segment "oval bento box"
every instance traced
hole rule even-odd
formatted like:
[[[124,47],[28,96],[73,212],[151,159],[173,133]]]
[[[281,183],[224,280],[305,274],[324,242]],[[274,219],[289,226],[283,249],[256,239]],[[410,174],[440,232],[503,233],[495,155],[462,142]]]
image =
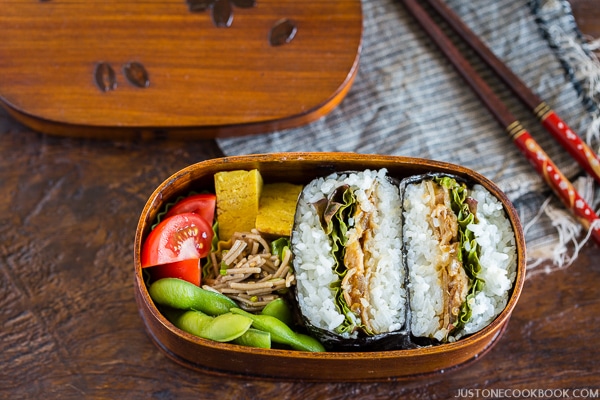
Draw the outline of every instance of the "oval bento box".
[[[506,196],[494,183],[475,171],[456,165],[424,159],[381,155],[364,155],[352,153],[276,153],[269,154],[227,157],[209,160],[186,167],[165,180],[152,194],[144,207],[137,227],[134,246],[134,287],[136,300],[142,320],[151,339],[166,356],[178,363],[190,368],[209,373],[259,377],[266,379],[339,382],[346,381],[374,381],[404,379],[425,375],[467,364],[486,353],[500,338],[516,305],[524,283],[526,261],[524,236],[516,211]],[[167,203],[194,190],[214,190],[213,177],[218,171],[258,169],[266,182],[286,182],[305,184],[316,177],[327,175],[331,172],[386,168],[391,176],[399,179],[425,173],[451,174],[482,185],[500,200],[514,231],[517,251],[517,274],[505,309],[486,327],[480,331],[455,342],[413,349],[401,350],[357,352],[332,352],[314,353],[290,350],[253,348],[202,339],[178,329],[161,314],[151,299],[143,277],[140,257],[143,242],[162,207]]]

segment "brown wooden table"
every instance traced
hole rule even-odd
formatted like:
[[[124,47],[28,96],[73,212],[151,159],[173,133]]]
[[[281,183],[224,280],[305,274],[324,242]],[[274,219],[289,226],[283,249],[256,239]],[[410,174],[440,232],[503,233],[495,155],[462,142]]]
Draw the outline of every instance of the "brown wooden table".
[[[195,398],[276,399],[437,398],[539,395],[541,390],[562,389],[554,395],[600,395],[597,331],[600,326],[600,298],[597,291],[600,279],[599,247],[588,243],[574,264],[568,269],[530,278],[505,334],[492,351],[470,366],[423,379],[400,382],[347,384],[334,383],[325,384],[217,377],[192,371],[171,362],[150,342],[138,315],[133,293],[132,244],[138,216],[150,192],[170,174],[189,164],[221,155],[214,141],[200,141],[184,144],[165,141],[136,142],[98,141],[53,137],[33,132],[0,112],[0,398]],[[583,32],[600,38],[600,9],[596,0],[572,0],[574,10]]]

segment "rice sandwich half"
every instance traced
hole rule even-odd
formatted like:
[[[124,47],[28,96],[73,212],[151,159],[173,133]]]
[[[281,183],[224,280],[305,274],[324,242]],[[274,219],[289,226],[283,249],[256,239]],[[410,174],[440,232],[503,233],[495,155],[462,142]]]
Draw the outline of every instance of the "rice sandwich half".
[[[299,199],[292,238],[296,279],[296,296],[305,324],[327,345],[340,345],[361,346],[394,332],[404,333],[406,314],[405,270],[402,266],[401,239],[401,203],[398,186],[391,181],[383,168],[379,171],[366,170],[361,172],[337,173],[324,178],[315,179],[304,188]]]
[[[469,188],[454,177],[426,175],[407,178],[398,185],[383,170],[337,173],[311,181],[303,190],[299,198],[292,235],[292,246],[296,279],[296,299],[305,325],[330,349],[391,349],[451,341],[484,328],[505,308],[516,273],[516,252],[514,234],[500,202],[480,184]]]
[[[427,175],[408,179],[402,182],[404,259],[408,272],[408,285],[411,318],[410,329],[413,337],[422,337],[444,341],[451,341],[480,330],[489,324],[505,308],[516,274],[517,259],[514,232],[499,200],[481,185],[475,184],[472,188],[450,176]]]

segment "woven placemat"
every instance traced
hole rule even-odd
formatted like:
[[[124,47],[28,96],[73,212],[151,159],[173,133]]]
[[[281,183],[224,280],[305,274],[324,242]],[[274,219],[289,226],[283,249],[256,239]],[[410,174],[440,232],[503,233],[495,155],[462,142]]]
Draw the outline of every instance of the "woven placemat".
[[[250,137],[220,139],[218,143],[225,154],[232,155],[284,151],[344,151],[414,156],[456,163],[476,170],[494,181],[515,204],[526,227],[526,237],[532,265],[543,258],[555,258],[555,263],[562,265],[570,261],[565,245],[572,241],[580,242],[584,234],[556,200],[546,201],[552,194],[506,134],[409,15],[400,1],[363,0],[364,40],[359,69],[355,84],[340,106],[320,120],[299,128]],[[598,115],[599,99],[589,92],[589,71],[580,67],[588,62],[599,68],[578,29],[567,1],[485,0],[446,0],[448,4],[529,87],[544,100],[597,151],[599,134],[593,124]],[[476,68],[567,176],[575,181],[582,170],[541,126],[536,119],[491,73],[476,57],[466,51]],[[594,185],[588,180],[580,180],[577,185],[594,203]]]

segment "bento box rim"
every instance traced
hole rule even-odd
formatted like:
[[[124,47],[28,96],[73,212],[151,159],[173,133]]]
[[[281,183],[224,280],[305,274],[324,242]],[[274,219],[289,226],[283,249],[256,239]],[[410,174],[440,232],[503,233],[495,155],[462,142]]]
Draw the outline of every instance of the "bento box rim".
[[[374,358],[387,358],[410,357],[418,355],[431,355],[468,347],[507,323],[520,297],[525,280],[526,250],[523,230],[516,210],[510,200],[494,182],[470,168],[446,162],[415,157],[338,152],[282,152],[220,157],[192,164],[179,170],[163,181],[153,192],[145,204],[137,225],[134,243],[134,252],[135,286],[140,288],[140,298],[163,327],[178,336],[193,344],[218,350],[239,352],[277,357],[292,357],[315,359]],[[294,162],[327,160],[330,164],[344,159],[365,162],[365,169],[370,168],[369,164],[375,164],[385,162],[400,164],[427,166],[437,169],[452,171],[458,171],[459,175],[467,174],[469,178],[494,192],[501,202],[514,230],[517,253],[517,274],[507,303],[504,309],[488,326],[473,334],[450,343],[412,349],[354,352],[329,352],[315,353],[290,350],[253,348],[227,343],[219,343],[197,337],[177,328],[162,315],[150,297],[142,275],[139,255],[145,234],[146,216],[157,201],[163,203],[162,192],[181,178],[200,168],[208,169],[215,166],[223,166],[222,170],[235,170],[237,165],[247,163],[276,162]]]

